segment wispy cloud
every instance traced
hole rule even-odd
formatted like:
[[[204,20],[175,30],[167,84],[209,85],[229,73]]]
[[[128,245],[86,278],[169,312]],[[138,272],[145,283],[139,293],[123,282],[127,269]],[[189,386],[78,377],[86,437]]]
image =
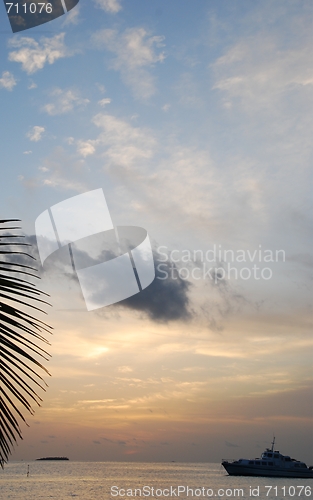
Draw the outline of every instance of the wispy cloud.
[[[241,103],[247,111],[253,111],[257,108],[272,107],[280,97],[291,91],[313,84],[313,75],[312,66],[309,62],[311,57],[311,48],[310,43],[306,46],[278,49],[279,43],[277,39],[272,37],[265,38],[262,34],[238,42],[213,64],[217,79],[214,88],[224,92],[228,99],[225,100],[225,107],[230,107],[237,102]]]
[[[79,16],[80,14],[80,5],[76,5],[75,9],[70,10],[65,17],[65,19],[62,25],[63,26],[67,26],[71,24],[76,25],[80,22]]]
[[[42,173],[38,179],[38,185],[42,185],[57,189],[73,191],[78,192],[82,192],[88,190],[88,183],[85,182],[84,175],[86,173],[81,162],[73,160],[73,158],[66,154],[62,148],[57,148],[51,155],[46,158],[39,169]]]
[[[16,81],[13,75],[13,74],[8,71],[4,71],[2,74],[2,76],[0,79],[0,88],[3,88],[11,92],[16,84]]]
[[[94,154],[96,150],[95,145],[95,141],[90,141],[78,141],[78,153],[85,158],[86,157]]]
[[[78,141],[78,153],[85,157],[98,151],[109,160],[109,165],[122,166],[126,168],[136,165],[142,161],[152,157],[156,142],[151,132],[143,128],[138,127],[134,127],[126,121],[112,115],[99,113],[93,118],[93,122],[101,131],[100,135],[94,140]]]
[[[127,366],[121,366],[119,367],[118,368],[118,372],[123,373],[128,373],[133,371],[133,369],[131,367]]]
[[[54,101],[43,106],[43,110],[50,115],[56,115],[68,113],[74,109],[74,107],[84,106],[88,104],[90,101],[81,97],[78,91],[74,89],[63,90],[59,88],[55,88],[50,94]]]
[[[100,48],[104,47],[115,55],[112,65],[114,69],[120,72],[123,80],[132,89],[133,93],[136,98],[148,99],[154,94],[156,90],[153,76],[149,70],[158,62],[163,62],[165,58],[164,52],[157,52],[155,48],[160,48],[164,46],[163,42],[164,36],[149,36],[146,30],[142,28],[132,28],[126,30],[122,33],[112,29],[104,29],[94,34],[92,38],[95,44]]]
[[[107,147],[105,155],[110,159],[112,163],[123,165],[128,167],[141,160],[149,158],[153,155],[153,150],[155,146],[155,141],[150,132],[138,127],[134,127],[125,121],[110,115],[99,114],[94,117],[93,121],[96,126],[103,130],[97,142]]]
[[[120,200],[121,206],[132,204],[134,199],[138,200],[135,209],[147,213],[154,219],[167,217],[167,225],[205,228],[209,222],[211,233],[220,240],[225,233],[227,228],[228,234],[236,234],[236,220],[245,220],[247,226],[252,217],[263,219],[266,215],[262,175],[255,164],[243,160],[222,171],[212,159],[208,150],[189,147],[171,140],[163,141],[150,129],[143,127],[136,127],[129,121],[109,114],[99,113],[91,120],[101,130],[97,136],[83,139],[77,142],[77,152],[84,157],[95,154],[106,160],[104,170],[125,187],[128,194],[124,193]],[[160,205],[160,193],[162,193],[162,202]],[[153,167],[158,161],[158,169]],[[248,215],[246,209],[248,203],[249,209]]]
[[[106,89],[104,85],[97,82],[96,85],[96,86],[101,93],[103,93],[107,90]]]
[[[37,84],[35,82],[31,81],[28,87],[29,91],[30,90],[37,88]]]
[[[64,33],[61,33],[50,38],[43,37],[38,43],[34,38],[28,37],[12,38],[9,42],[9,47],[16,49],[9,53],[9,60],[15,62],[21,63],[23,70],[30,74],[34,73],[42,68],[47,64],[52,64],[60,58],[68,57],[70,54],[64,43]]]
[[[123,8],[118,0],[94,0],[94,4],[95,3],[97,7],[99,7],[107,12],[115,14],[116,13],[118,12]]]
[[[109,98],[105,98],[99,101],[98,102],[99,105],[103,107],[106,106],[106,105],[111,103],[111,99]]]
[[[27,133],[27,137],[31,140],[29,141],[37,142],[41,140],[42,138],[43,133],[45,132],[45,128],[40,126],[35,126]]]

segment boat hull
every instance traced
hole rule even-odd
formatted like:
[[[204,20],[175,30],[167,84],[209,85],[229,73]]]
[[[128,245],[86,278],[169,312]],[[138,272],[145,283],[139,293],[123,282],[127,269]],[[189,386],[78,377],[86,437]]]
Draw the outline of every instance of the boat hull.
[[[221,463],[229,475],[244,476],[267,477],[300,478],[313,478],[313,470],[309,469],[300,470],[280,469],[271,467],[271,468],[263,466],[260,467],[256,466],[252,466],[250,467],[246,465],[236,464],[226,462]]]

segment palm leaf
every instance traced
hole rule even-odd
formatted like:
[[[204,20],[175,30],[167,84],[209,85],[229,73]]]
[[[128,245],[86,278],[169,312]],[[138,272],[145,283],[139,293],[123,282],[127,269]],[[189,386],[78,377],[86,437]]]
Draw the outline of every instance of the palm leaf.
[[[48,370],[40,363],[40,358],[48,360],[50,355],[39,344],[49,344],[44,335],[51,332],[51,327],[34,315],[34,311],[43,313],[42,304],[48,304],[43,297],[47,295],[42,291],[37,289],[31,278],[38,278],[36,270],[30,263],[35,258],[24,250],[31,245],[20,241],[23,235],[10,233],[21,228],[17,226],[9,226],[8,223],[20,221],[16,219],[0,220],[0,346],[1,350],[0,393],[0,464],[2,468],[8,459],[18,438],[22,439],[22,435],[19,422],[23,421],[27,424],[23,412],[23,408],[32,415],[34,413],[33,404],[40,406],[41,398],[37,393],[38,388],[45,391],[47,385],[37,370],[43,370],[49,375]]]

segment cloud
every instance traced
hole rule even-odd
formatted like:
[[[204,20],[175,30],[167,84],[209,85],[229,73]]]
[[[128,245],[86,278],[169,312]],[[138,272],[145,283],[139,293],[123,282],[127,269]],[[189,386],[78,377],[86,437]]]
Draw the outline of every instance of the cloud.
[[[37,142],[41,140],[42,138],[42,134],[45,132],[45,128],[40,126],[35,126],[27,133],[27,137],[31,140],[29,141]]]
[[[3,88],[11,92],[16,84],[16,81],[13,75],[8,71],[4,71],[2,74],[2,78],[0,78],[0,88]]]
[[[106,105],[111,103],[111,99],[109,98],[105,98],[99,101],[98,102],[99,105],[103,107],[106,106]]]
[[[119,367],[118,368],[118,372],[123,373],[128,373],[133,371],[133,369],[131,367],[127,366],[121,366]]]
[[[94,34],[92,38],[95,44],[101,49],[104,47],[115,55],[111,66],[116,70],[120,72],[123,80],[132,90],[135,97],[142,99],[149,99],[156,91],[153,77],[147,68],[152,68],[156,63],[164,61],[165,57],[164,52],[156,53],[155,48],[163,47],[164,36],[155,36],[149,37],[147,31],[142,28],[132,28],[125,30],[122,34],[115,30],[111,29],[104,29]]]
[[[100,113],[94,117],[93,121],[96,126],[103,130],[96,142],[106,147],[105,155],[110,159],[112,163],[129,167],[133,165],[137,162],[143,159],[145,160],[152,157],[155,144],[155,140],[149,131],[138,127],[133,127],[125,121],[110,115]]]
[[[85,158],[86,157],[95,153],[95,150],[94,141],[78,141],[78,146],[77,150],[79,154]]]
[[[65,57],[69,57],[69,52],[65,46],[64,41],[65,33],[61,33],[50,38],[43,37],[39,42],[30,37],[26,37],[12,38],[9,42],[9,46],[17,49],[9,53],[9,60],[23,64],[21,68],[29,74],[31,74],[43,68],[47,63],[52,64],[59,59]]]
[[[155,279],[149,286],[139,293],[130,297],[111,306],[97,310],[96,314],[102,316],[117,309],[129,309],[142,314],[155,322],[162,323],[166,323],[172,321],[186,320],[191,320],[193,316],[189,295],[192,285],[189,281],[183,279],[171,272],[175,265],[170,262],[159,261],[159,254],[154,250],[155,274]],[[110,247],[104,249],[96,259],[92,257],[84,251],[75,249],[75,259],[79,263],[79,267],[87,267],[113,258],[119,255],[119,250],[114,250]],[[128,366],[124,371],[131,371]],[[99,294],[103,293],[100,287]],[[95,301],[97,293],[95,290]],[[162,263],[162,267],[157,266]]]
[[[261,220],[264,216],[266,191],[262,180],[263,174],[257,166],[239,158],[236,163],[222,169],[212,159],[208,150],[202,150],[178,144],[170,138],[164,138],[163,142],[148,128],[136,127],[128,121],[109,114],[99,113],[91,120],[102,132],[93,138],[82,139],[78,144],[78,151],[82,156],[96,154],[106,159],[104,169],[118,184],[122,183],[124,187],[120,203],[125,209],[137,199],[137,206],[142,214],[145,210],[153,220],[167,218],[167,225],[172,224],[176,231],[178,227],[205,228],[209,223],[212,236],[221,242],[221,231],[236,234],[237,230],[236,220],[241,220],[241,229],[250,227],[251,218],[257,217]],[[160,203],[160,193],[162,193],[162,203]]]
[[[159,254],[154,250],[155,274],[156,278],[146,289],[127,299],[107,307],[101,308],[96,311],[97,316],[103,317],[107,317],[107,313],[112,313],[118,309],[128,309],[140,313],[155,322],[160,323],[165,323],[182,320],[187,321],[193,319],[193,313],[189,296],[192,286],[190,282],[181,278],[171,271],[176,266],[170,262],[162,262],[162,268],[158,268],[159,260]],[[107,245],[101,239],[103,246],[100,253],[96,258],[90,254],[95,253],[95,245],[98,237],[89,238],[90,242],[90,247],[88,251],[80,249],[79,244],[75,244],[75,261],[79,268],[89,267],[111,259],[116,257],[120,254],[117,248],[114,250],[108,239]],[[44,267],[41,271],[42,274],[54,273],[56,269],[67,279],[77,281],[77,277],[72,268],[67,247],[64,247],[48,259]],[[36,242],[36,237],[33,235],[28,237],[28,242],[33,245],[29,250],[38,261],[38,252]],[[124,373],[133,371],[129,366],[120,366],[118,371]],[[97,292],[95,287],[95,301]],[[103,293],[100,288],[99,293]]]
[[[96,314],[101,317],[114,314],[116,310],[127,309],[137,312],[155,322],[162,323],[182,320],[186,321],[192,319],[193,313],[190,306],[189,293],[192,287],[190,282],[172,274],[172,268],[176,266],[170,262],[162,263],[162,268],[158,268],[159,260],[159,254],[154,250],[155,274],[156,278],[146,289],[127,299],[107,307],[96,310]],[[87,247],[84,241],[81,246],[80,242],[71,245],[75,256],[75,264],[78,269],[90,267],[115,258],[121,254],[117,246],[113,231],[112,235],[95,235],[89,238]],[[63,274],[72,281],[73,279],[77,281],[76,274],[69,269],[68,252],[65,248],[64,251],[55,253],[45,267],[45,272],[52,272],[56,269],[63,269]],[[103,286],[99,283],[93,290],[93,299],[97,302],[98,295],[103,298]],[[121,372],[132,371],[128,366],[123,366]]]
[[[42,175],[38,180],[39,184],[42,185],[64,190],[68,190],[78,192],[85,192],[88,188],[88,184],[87,179],[85,182],[85,176],[88,175],[88,171],[84,167],[81,161],[74,160],[71,156],[67,155],[63,149],[59,147],[48,157],[44,161],[40,168]]]
[[[101,93],[104,93],[106,90],[104,85],[99,83],[96,83],[96,86]]]
[[[101,131],[100,135],[94,140],[78,141],[78,151],[83,157],[94,153],[98,150],[109,161],[109,165],[119,166],[129,168],[133,166],[137,166],[140,162],[145,161],[153,156],[153,153],[156,146],[156,142],[150,131],[143,128],[134,127],[124,120],[117,118],[112,115],[99,113],[93,118],[93,122]]]
[[[87,105],[90,101],[86,99],[81,98],[78,91],[73,89],[63,90],[59,88],[54,89],[50,94],[54,101],[43,106],[43,110],[50,115],[56,115],[68,113],[74,109],[74,107],[83,106]]]
[[[272,108],[278,100],[291,92],[313,85],[313,74],[312,67],[309,63],[311,55],[311,45],[307,44],[300,47],[294,47],[280,48],[280,42],[276,37],[270,36],[264,39],[264,33],[242,40],[229,49],[223,56],[217,59],[213,66],[216,77],[216,82],[213,88],[224,92],[225,96],[224,107],[230,108],[237,103],[241,103],[246,111],[253,111],[260,108]]]
[[[62,26],[66,26],[71,24],[76,25],[79,23],[80,5],[76,5],[75,9],[70,10],[65,17],[65,19],[63,23],[62,22]]]
[[[31,90],[35,88],[37,88],[37,84],[34,82],[30,82],[29,86],[28,87],[29,90]]]
[[[90,174],[88,167],[85,166],[83,160],[78,160],[65,153],[64,148],[58,147],[47,157],[43,161],[41,165],[39,165],[37,175],[33,178],[22,175],[18,177],[19,180],[27,189],[32,188],[38,188],[44,186],[59,190],[72,191],[80,193],[90,189],[88,178]]]
[[[154,252],[154,258],[156,266],[156,278],[147,288],[140,293],[133,296],[113,306],[116,307],[128,308],[143,313],[155,322],[166,323],[170,321],[183,320],[190,320],[192,317],[192,312],[190,308],[190,300],[188,294],[192,286],[190,282],[179,277],[172,277],[171,270],[174,265],[168,262],[162,262],[162,268],[159,269],[158,253]],[[167,273],[166,280],[164,274]]]
[[[100,8],[110,13],[114,13],[114,14],[120,11],[122,8],[118,0],[94,0],[94,3]]]

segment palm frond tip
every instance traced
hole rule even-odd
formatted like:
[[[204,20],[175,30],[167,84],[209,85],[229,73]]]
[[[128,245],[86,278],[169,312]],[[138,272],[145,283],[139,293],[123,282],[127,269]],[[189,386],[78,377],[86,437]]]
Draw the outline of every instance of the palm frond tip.
[[[17,440],[22,438],[19,421],[26,422],[22,408],[31,414],[35,413],[32,404],[40,406],[41,398],[37,393],[38,388],[44,391],[47,385],[40,374],[41,369],[49,375],[48,370],[41,364],[40,359],[48,360],[49,354],[39,345],[40,343],[49,344],[43,333],[51,333],[51,327],[33,315],[35,310],[44,313],[42,309],[34,304],[49,304],[40,297],[48,295],[37,288],[30,278],[39,278],[34,267],[27,264],[35,258],[30,254],[22,251],[25,246],[32,247],[27,243],[20,243],[16,241],[24,235],[10,233],[21,228],[17,226],[11,226],[7,223],[19,222],[19,219],[2,219],[0,223],[0,328],[1,368],[0,375],[0,464],[2,468],[7,461]]]

